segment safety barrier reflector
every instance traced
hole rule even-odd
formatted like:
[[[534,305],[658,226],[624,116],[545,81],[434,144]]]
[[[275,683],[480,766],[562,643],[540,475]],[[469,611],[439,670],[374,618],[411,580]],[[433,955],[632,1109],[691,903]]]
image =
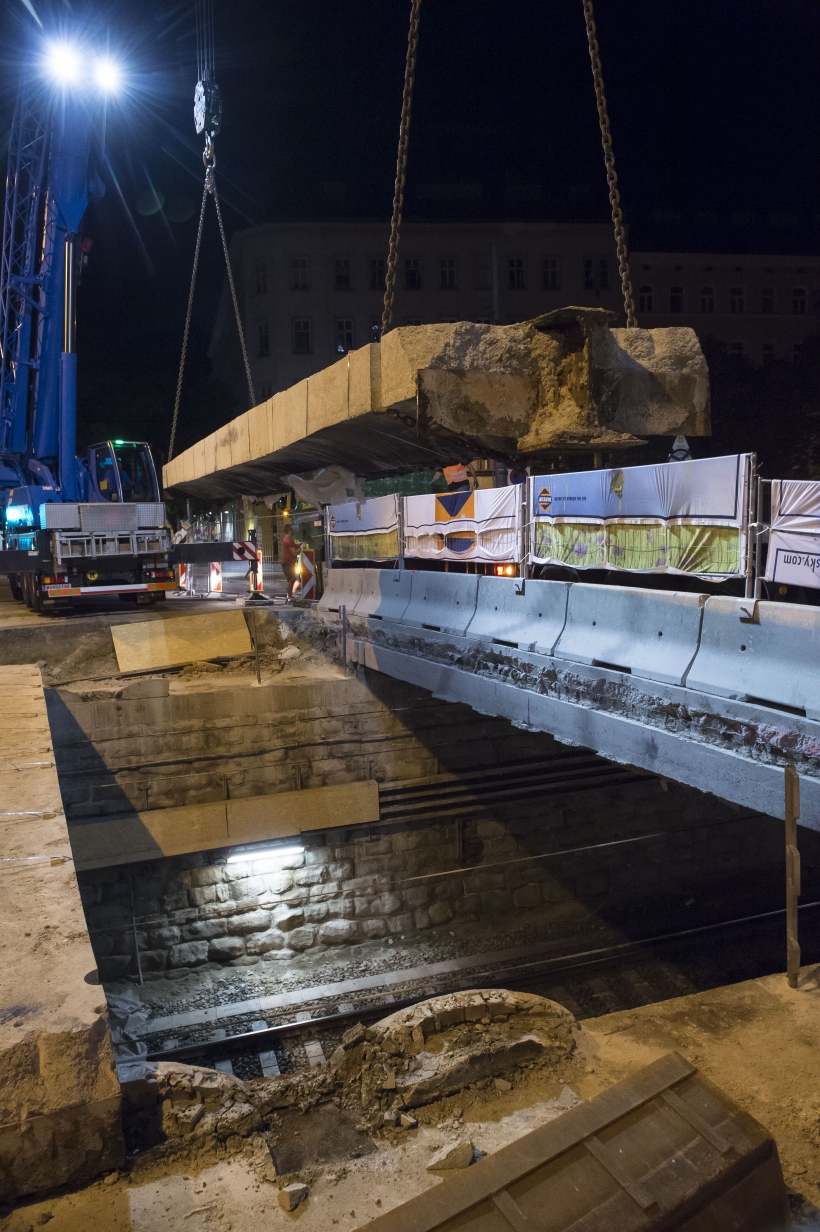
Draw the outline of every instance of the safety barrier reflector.
[[[788,1200],[776,1146],[768,1131],[676,1053],[672,1052],[511,1143],[384,1214],[357,1227],[375,1232],[567,1232],[572,1229],[588,1232],[698,1230],[741,1228],[746,1232],[760,1232],[788,1226]]]
[[[700,648],[685,682],[689,688],[710,694],[754,702],[804,713],[810,718],[820,719],[820,609],[808,606],[722,597],[710,597],[705,604]]]
[[[401,621],[410,600],[412,572],[366,569],[362,571],[362,592],[353,614],[359,617],[369,617],[395,621]]]
[[[364,570],[359,568],[334,568],[326,571],[324,593],[318,604],[318,610],[326,612],[338,612],[341,606],[345,606],[348,613],[352,613],[361,596],[362,590],[362,579]]]
[[[551,655],[564,627],[566,616],[569,582],[529,580],[483,576],[479,578],[476,612],[467,630],[467,636]]]
[[[420,571],[412,574],[411,596],[409,604],[402,618],[402,623],[427,628],[458,635],[464,635],[475,613],[479,577],[473,575]]]
[[[557,658],[627,671],[636,676],[682,686],[697,650],[705,595],[645,590],[604,585],[575,584],[570,589],[566,624],[555,652]]]

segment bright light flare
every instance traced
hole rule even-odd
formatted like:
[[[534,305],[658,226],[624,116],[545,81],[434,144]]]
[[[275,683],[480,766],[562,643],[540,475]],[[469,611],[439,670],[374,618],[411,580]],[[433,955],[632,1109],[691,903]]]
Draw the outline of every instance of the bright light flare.
[[[98,87],[106,93],[116,92],[122,84],[122,72],[120,66],[112,59],[105,57],[97,60],[94,66],[94,79]]]
[[[45,59],[46,70],[55,81],[64,86],[77,83],[80,73],[80,57],[75,47],[67,43],[53,43],[48,49]]]
[[[227,860],[227,864],[251,863],[272,868],[281,867],[282,863],[304,854],[304,846],[291,846],[272,848],[263,848],[256,851],[248,851],[230,855]]]

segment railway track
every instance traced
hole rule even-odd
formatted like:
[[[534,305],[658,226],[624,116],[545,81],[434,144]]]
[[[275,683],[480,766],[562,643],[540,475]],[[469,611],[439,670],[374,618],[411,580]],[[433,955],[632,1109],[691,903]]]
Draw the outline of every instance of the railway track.
[[[784,911],[779,910],[731,919],[612,946],[559,956],[530,955],[514,962],[485,961],[460,973],[430,974],[431,969],[415,968],[401,983],[389,982],[349,994],[347,1001],[306,987],[300,995],[301,1009],[286,1008],[265,1013],[257,1009],[231,1015],[229,1005],[215,1030],[212,1015],[204,1015],[172,1037],[167,1030],[144,1035],[151,1059],[173,1059],[225,1069],[242,1078],[271,1077],[321,1065],[339,1044],[344,1031],[356,1021],[371,1022],[425,998],[475,987],[498,987],[533,992],[561,1003],[580,1020],[646,1005],[781,971],[784,963]],[[820,960],[820,943],[811,940],[804,948],[804,961]],[[820,905],[820,901],[801,905],[801,919],[807,921]]]

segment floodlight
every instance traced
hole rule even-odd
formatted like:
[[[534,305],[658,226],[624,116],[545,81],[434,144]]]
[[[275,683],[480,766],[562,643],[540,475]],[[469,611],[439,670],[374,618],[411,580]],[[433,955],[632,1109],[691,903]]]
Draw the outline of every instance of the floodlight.
[[[121,84],[122,74],[120,67],[116,62],[106,57],[97,60],[94,67],[94,76],[96,83],[101,90],[108,93],[115,92]]]
[[[80,58],[76,48],[69,43],[52,43],[48,49],[45,60],[46,68],[51,77],[61,85],[68,85],[77,81],[80,73]]]
[[[285,859],[304,854],[304,846],[294,846],[271,847],[254,850],[248,850],[230,855],[227,860],[227,864],[257,862],[261,861],[270,862],[275,862],[281,859]]]

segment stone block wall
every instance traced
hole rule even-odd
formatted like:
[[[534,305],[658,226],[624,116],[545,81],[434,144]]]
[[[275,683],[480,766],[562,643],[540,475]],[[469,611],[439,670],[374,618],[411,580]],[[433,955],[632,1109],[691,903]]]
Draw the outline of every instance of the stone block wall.
[[[734,887],[740,894],[758,880],[766,884],[782,859],[781,825],[769,818],[749,815],[691,789],[649,780],[615,788],[599,789],[503,807],[477,817],[470,848],[473,867],[459,866],[456,822],[386,832],[374,842],[358,832],[325,835],[326,842],[274,866],[261,860],[228,864],[226,850],[80,874],[81,890],[100,972],[104,980],[137,978],[131,910],[132,891],[143,978],[176,977],[207,966],[278,964],[298,956],[397,938],[486,934],[488,950],[517,929],[568,941],[615,920],[619,927],[632,906],[636,920],[645,918],[647,906],[707,894],[710,887]],[[609,847],[596,845],[656,833],[663,837]],[[537,852],[575,850],[551,859],[531,859]],[[641,931],[654,931],[647,918]],[[451,874],[425,879],[428,873]]]

